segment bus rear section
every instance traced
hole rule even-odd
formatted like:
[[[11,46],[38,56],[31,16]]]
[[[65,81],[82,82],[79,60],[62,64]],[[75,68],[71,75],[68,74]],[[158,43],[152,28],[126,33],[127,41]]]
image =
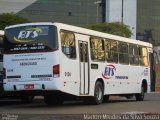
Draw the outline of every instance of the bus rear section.
[[[59,68],[60,70],[59,55],[57,37],[57,28],[50,23],[46,24],[40,23],[38,24],[25,24],[12,26],[5,29],[4,44],[4,67],[3,65],[4,73],[4,81],[3,79],[4,85],[4,89],[5,91],[27,96],[30,95],[35,95],[39,94],[41,95],[46,92],[53,91],[57,91],[61,89],[61,84],[59,78]]]

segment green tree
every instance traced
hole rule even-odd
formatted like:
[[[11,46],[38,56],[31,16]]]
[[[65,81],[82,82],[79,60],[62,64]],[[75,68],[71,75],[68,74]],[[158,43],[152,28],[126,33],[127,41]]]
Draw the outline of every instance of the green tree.
[[[0,29],[3,30],[6,26],[18,24],[22,23],[26,23],[30,21],[24,18],[20,17],[13,13],[3,13],[1,14],[0,15]]]
[[[131,37],[132,33],[130,29],[129,30],[129,26],[122,24],[118,22],[113,22],[109,23],[101,23],[89,25],[88,24],[87,28],[90,29],[106,33],[117,35],[125,37],[129,37],[127,38]]]

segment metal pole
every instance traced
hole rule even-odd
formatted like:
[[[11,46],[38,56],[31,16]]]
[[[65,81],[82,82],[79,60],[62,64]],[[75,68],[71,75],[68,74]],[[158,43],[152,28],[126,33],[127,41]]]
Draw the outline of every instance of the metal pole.
[[[100,0],[93,3],[97,5],[96,8],[96,13],[97,11],[96,16],[96,21],[98,24],[99,20],[99,7],[102,2],[102,0],[101,2]]]
[[[97,19],[96,21],[98,24],[99,19],[98,21],[99,14],[98,11],[99,13],[98,9],[99,5],[97,3],[97,17],[96,15]]]
[[[123,9],[124,1],[122,0],[122,5],[121,18],[121,22],[123,25]]]

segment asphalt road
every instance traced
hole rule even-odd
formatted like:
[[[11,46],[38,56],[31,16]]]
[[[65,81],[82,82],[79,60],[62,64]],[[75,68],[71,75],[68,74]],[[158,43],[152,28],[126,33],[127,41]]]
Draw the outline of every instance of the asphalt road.
[[[109,118],[111,117],[116,119],[121,118],[119,119],[130,117],[130,119],[134,118],[137,119],[141,118],[152,119],[153,117],[156,119],[160,119],[160,115],[156,115],[160,113],[160,93],[149,93],[151,94],[146,94],[145,99],[144,101],[139,102],[135,101],[135,98],[131,99],[126,99],[122,97],[116,97],[114,96],[110,97],[109,103],[105,103],[100,105],[86,105],[82,102],[81,101],[77,101],[65,102],[63,105],[59,106],[49,106],[44,103],[43,98],[40,97],[36,98],[32,104],[22,104],[19,100],[1,99],[0,102],[0,119],[5,120],[8,118],[16,120],[29,120],[45,120],[43,119],[50,120],[61,120],[88,119],[105,119],[109,117],[107,116],[101,116],[104,115],[110,115]],[[139,118],[135,118],[135,116],[130,116],[134,114],[151,114],[155,116],[139,116],[137,117]],[[118,114],[128,115],[126,116],[120,117],[114,115],[120,115]]]

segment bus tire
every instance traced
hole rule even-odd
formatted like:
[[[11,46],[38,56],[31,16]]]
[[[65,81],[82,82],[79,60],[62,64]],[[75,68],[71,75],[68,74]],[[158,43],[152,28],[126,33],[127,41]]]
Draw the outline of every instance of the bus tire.
[[[103,102],[104,92],[104,88],[101,82],[99,81],[97,81],[95,85],[94,94],[93,98],[92,99],[92,104],[97,105],[101,104]]]
[[[137,101],[143,101],[144,100],[144,96],[145,92],[144,84],[142,84],[141,87],[141,92],[136,94],[135,95]]]
[[[63,103],[63,98],[59,95],[60,96],[56,95],[45,95],[44,98],[45,103],[48,105],[62,105]]]

